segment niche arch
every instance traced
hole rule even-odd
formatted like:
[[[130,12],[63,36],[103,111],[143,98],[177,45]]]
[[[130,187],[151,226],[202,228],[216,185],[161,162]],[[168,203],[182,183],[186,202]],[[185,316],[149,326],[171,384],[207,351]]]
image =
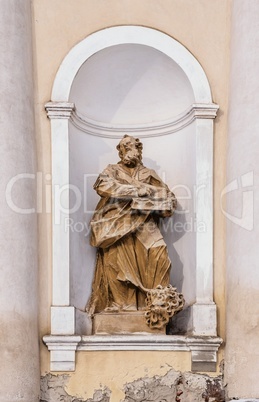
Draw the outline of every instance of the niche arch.
[[[51,120],[52,144],[52,181],[53,189],[52,230],[53,242],[52,281],[51,335],[43,338],[51,351],[51,370],[56,371],[61,370],[66,371],[75,369],[75,350],[104,350],[112,343],[114,349],[188,350],[192,352],[193,369],[201,370],[205,361],[207,367],[215,368],[217,350],[220,344],[216,329],[216,306],[213,300],[213,137],[213,123],[218,107],[212,101],[210,87],[205,73],[200,64],[186,48],[168,35],[154,29],[137,26],[119,26],[101,30],[90,35],[78,44],[67,54],[58,71],[53,86],[51,100],[46,106],[47,115]],[[186,329],[190,335],[164,336],[155,346],[152,337],[144,339],[130,340],[125,336],[118,344],[112,336],[111,339],[76,333],[83,315],[77,314],[71,299],[72,277],[70,259],[70,233],[68,227],[70,199],[68,191],[62,191],[62,208],[60,209],[58,188],[67,189],[70,182],[70,172],[69,137],[72,125],[83,133],[100,138],[118,138],[122,132],[137,133],[138,137],[150,139],[157,136],[169,138],[174,133],[191,126],[194,138],[195,156],[195,186],[203,189],[195,194],[196,221],[205,223],[206,232],[195,231],[195,299],[189,309],[189,325]],[[135,46],[143,46],[158,52],[170,59],[185,76],[193,92],[193,101],[186,110],[165,120],[150,123],[132,122],[124,122],[97,121],[77,112],[77,105],[71,101],[71,92],[74,84],[87,61],[104,51],[119,46]]]

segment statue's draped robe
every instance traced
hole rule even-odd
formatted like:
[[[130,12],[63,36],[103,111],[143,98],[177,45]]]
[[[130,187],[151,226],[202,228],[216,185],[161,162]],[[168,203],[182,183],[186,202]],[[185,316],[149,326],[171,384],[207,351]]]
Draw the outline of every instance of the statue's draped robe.
[[[169,276],[171,263],[167,252],[167,248],[157,224],[158,218],[172,215],[176,205],[176,200],[174,196],[153,170],[147,168],[140,164],[135,168],[126,169],[122,163],[114,165],[109,165],[99,176],[95,184],[94,188],[101,197],[91,222],[91,245],[97,247],[97,257],[95,274],[91,298],[88,304],[88,310],[91,314],[102,311],[107,307],[115,305],[126,310],[145,308],[145,290],[154,288],[158,285],[166,286],[169,282]],[[138,192],[143,185],[152,189],[152,195],[148,197],[139,197]]]

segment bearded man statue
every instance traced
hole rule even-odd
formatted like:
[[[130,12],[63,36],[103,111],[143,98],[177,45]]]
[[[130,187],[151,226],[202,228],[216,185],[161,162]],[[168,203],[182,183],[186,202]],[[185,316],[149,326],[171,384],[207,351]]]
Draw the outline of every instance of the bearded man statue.
[[[145,167],[142,162],[142,150],[143,146],[139,139],[126,134],[117,146],[119,152],[120,162],[108,166],[99,176],[93,187],[101,198],[97,206],[91,222],[91,245],[97,248],[97,257],[95,273],[92,289],[92,294],[88,304],[88,312],[92,314],[102,312],[129,312],[146,309],[145,299],[148,291],[159,286],[165,287],[169,285],[169,277],[171,264],[163,237],[158,226],[159,219],[171,216],[176,208],[177,203],[174,195],[158,176],[155,171]]]

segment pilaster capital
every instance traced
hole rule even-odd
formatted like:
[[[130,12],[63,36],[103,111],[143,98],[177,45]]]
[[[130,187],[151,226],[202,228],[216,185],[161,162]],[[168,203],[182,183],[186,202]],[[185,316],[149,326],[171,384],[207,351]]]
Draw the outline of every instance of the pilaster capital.
[[[75,107],[74,103],[66,102],[49,102],[45,104],[45,109],[47,113],[48,118],[53,119],[68,119],[70,118],[72,113],[75,109]]]

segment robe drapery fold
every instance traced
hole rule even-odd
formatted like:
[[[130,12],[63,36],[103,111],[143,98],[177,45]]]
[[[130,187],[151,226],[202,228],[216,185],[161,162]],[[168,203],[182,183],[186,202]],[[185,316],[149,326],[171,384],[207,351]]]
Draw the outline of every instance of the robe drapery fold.
[[[102,311],[109,306],[116,305],[120,309],[141,309],[145,307],[145,292],[159,285],[166,286],[169,282],[169,276],[171,263],[167,252],[167,248],[157,224],[159,217],[171,216],[176,206],[176,201],[175,197],[154,171],[145,167],[141,163],[134,168],[130,169],[125,168],[121,162],[115,165],[109,165],[99,176],[95,184],[94,188],[101,197],[91,222],[91,245],[97,247],[97,258],[91,298],[88,304],[88,309],[91,314]],[[147,197],[139,197],[139,190],[144,187],[149,188],[151,195]]]

